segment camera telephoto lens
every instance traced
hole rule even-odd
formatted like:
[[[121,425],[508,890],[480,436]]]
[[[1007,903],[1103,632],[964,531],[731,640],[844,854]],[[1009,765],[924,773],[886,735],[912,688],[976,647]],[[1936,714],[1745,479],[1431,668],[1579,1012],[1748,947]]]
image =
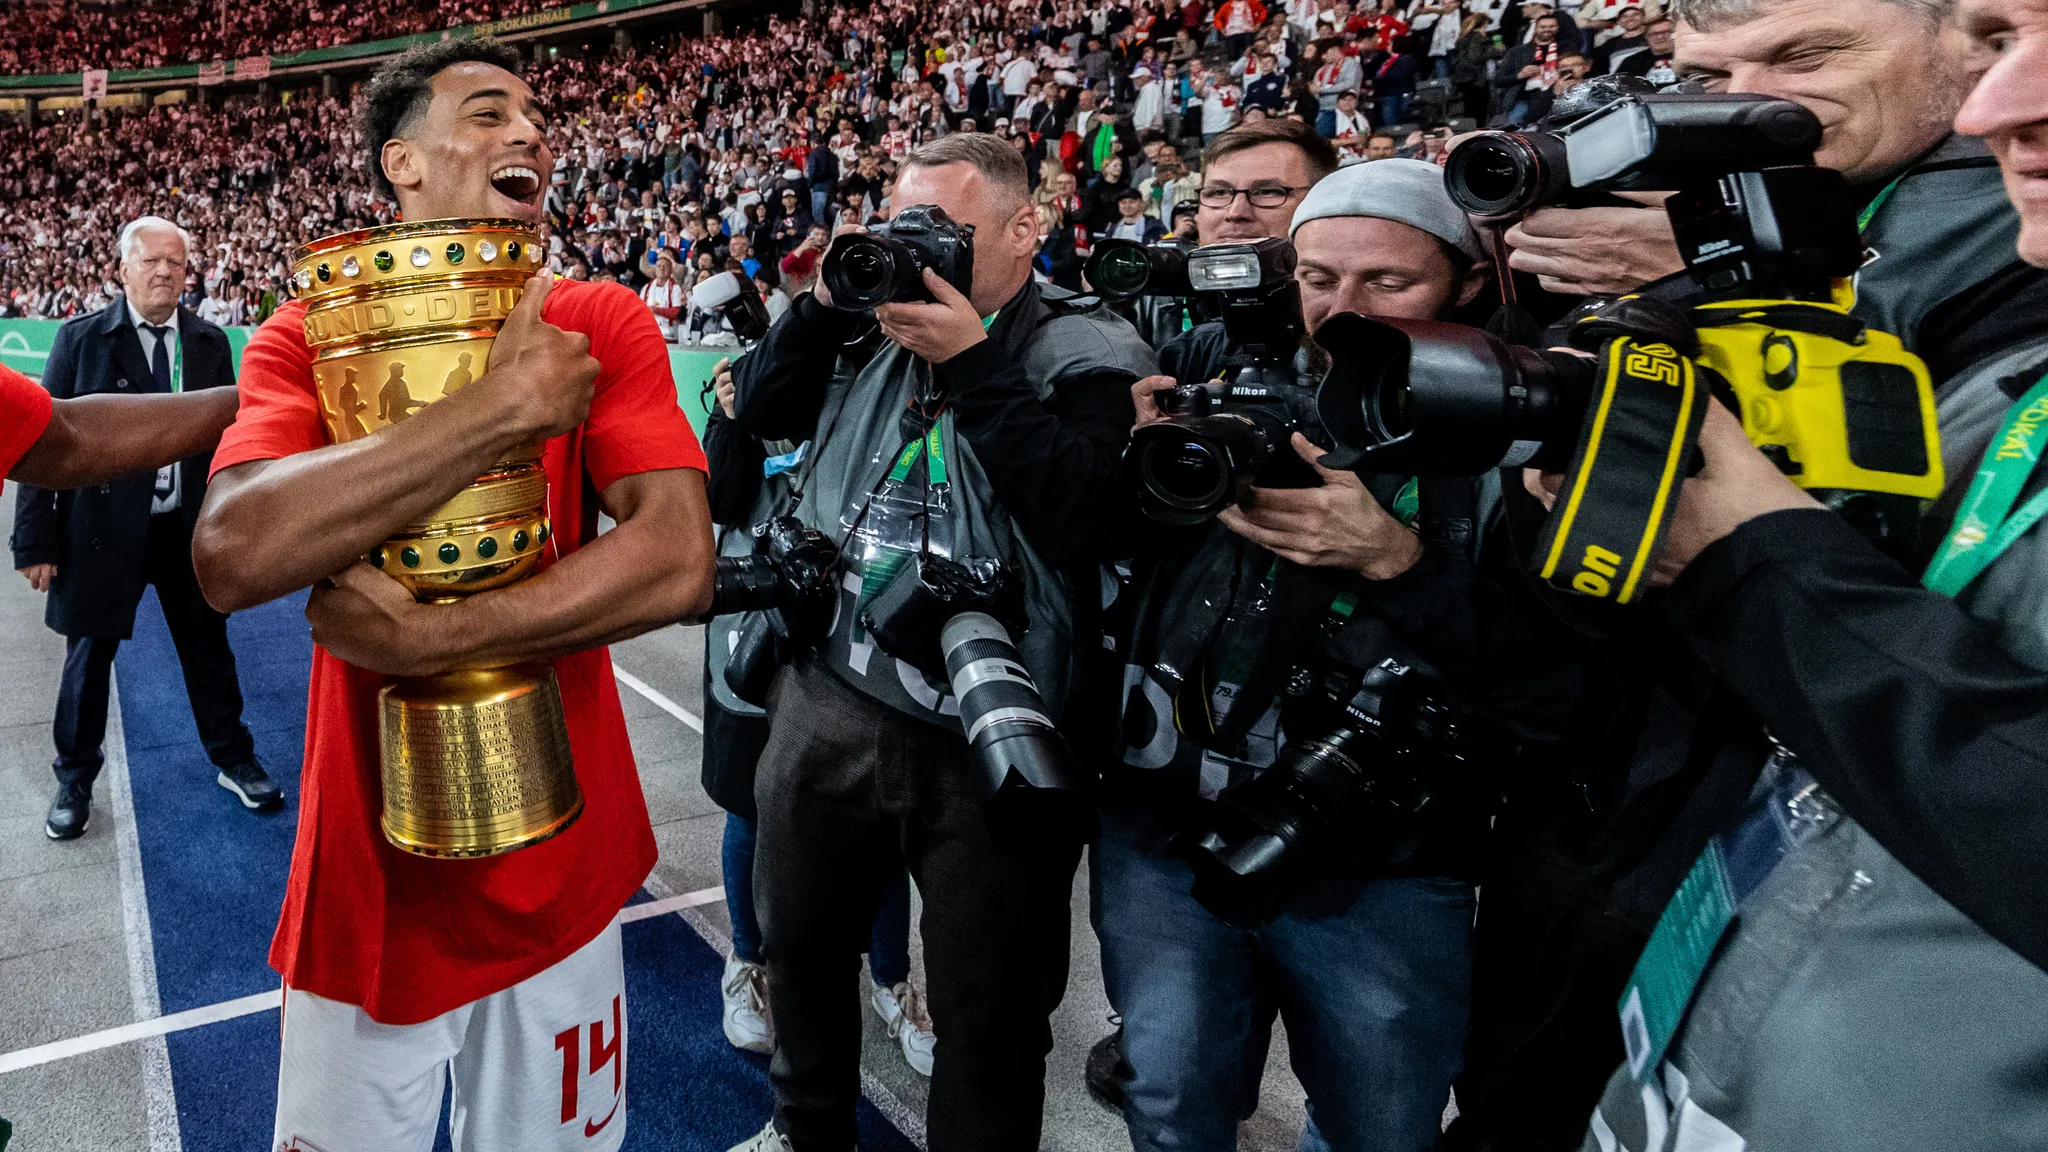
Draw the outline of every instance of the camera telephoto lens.
[[[1193,895],[1208,910],[1232,925],[1248,927],[1270,920],[1319,845],[1369,834],[1365,797],[1373,787],[1364,758],[1377,752],[1376,739],[1355,729],[1340,728],[1322,737],[1290,743],[1275,763],[1255,777],[1224,792],[1209,819],[1178,835],[1170,846],[1190,862],[1195,873]]]
[[[1128,241],[1104,247],[1091,261],[1088,283],[1104,296],[1113,299],[1135,296],[1143,293],[1150,276],[1150,261],[1142,248]]]
[[[1453,201],[1466,212],[1483,217],[1495,218],[1516,216],[1555,199],[1569,187],[1570,177],[1563,138],[1546,133],[1482,132],[1463,142],[1452,153],[1446,165],[1446,187]]]
[[[715,560],[713,602],[708,616],[721,616],[740,612],[761,611],[781,606],[784,586],[779,568],[771,557],[762,554],[733,557],[721,557]]]
[[[1006,628],[987,613],[972,611],[955,614],[942,628],[940,643],[952,692],[959,705],[959,718],[970,748],[971,778],[993,841],[1009,852],[1028,852],[1045,846],[1078,844],[1090,838],[1093,830],[1093,799],[1073,763],[1071,755]]]
[[[1186,526],[1203,522],[1242,500],[1259,470],[1285,441],[1285,429],[1275,430],[1254,415],[1233,413],[1146,425],[1133,433],[1130,454],[1143,512],[1159,523]]]
[[[910,247],[889,236],[875,233],[848,233],[835,238],[821,262],[820,273],[831,295],[833,307],[846,311],[868,311],[884,303],[919,296],[921,292],[909,289],[912,284],[920,287],[920,267]]]
[[[1473,477],[1498,468],[1526,466],[1561,471],[1574,454],[1593,384],[1594,363],[1577,355],[1509,346],[1480,329],[1436,322],[1373,319],[1344,313],[1326,320],[1316,339],[1330,353],[1331,365],[1318,396],[1319,413],[1335,445],[1322,464],[1351,471]]]
[[[1142,296],[1186,296],[1192,293],[1187,270],[1187,250],[1174,243],[1145,244],[1127,238],[1107,238],[1096,241],[1082,273],[1091,291],[1105,299],[1118,302]]]

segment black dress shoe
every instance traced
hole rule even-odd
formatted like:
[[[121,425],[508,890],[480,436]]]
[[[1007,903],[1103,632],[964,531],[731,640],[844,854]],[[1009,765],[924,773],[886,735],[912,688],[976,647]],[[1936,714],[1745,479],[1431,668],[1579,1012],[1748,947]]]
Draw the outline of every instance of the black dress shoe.
[[[283,805],[283,795],[281,789],[267,774],[259,763],[253,759],[221,769],[217,777],[218,784],[236,795],[247,808],[259,810],[275,809]]]
[[[1124,1058],[1122,1025],[1120,1019],[1112,1018],[1116,1029],[1091,1046],[1084,1068],[1084,1082],[1089,1094],[1102,1104],[1112,1109],[1121,1110],[1128,1101],[1125,1086],[1135,1074]]]
[[[48,811],[46,819],[46,833],[50,839],[61,841],[76,839],[85,832],[90,818],[91,790],[89,785],[62,783]]]

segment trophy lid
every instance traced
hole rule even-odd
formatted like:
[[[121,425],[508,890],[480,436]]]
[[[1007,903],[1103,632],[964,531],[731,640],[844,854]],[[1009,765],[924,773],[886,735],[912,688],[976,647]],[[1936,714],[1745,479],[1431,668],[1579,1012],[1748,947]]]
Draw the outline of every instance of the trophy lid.
[[[480,272],[529,276],[541,269],[547,255],[535,224],[512,218],[448,218],[394,224],[333,234],[313,241],[295,250],[291,294],[310,301],[325,294],[351,293],[366,287],[421,277],[443,278]]]

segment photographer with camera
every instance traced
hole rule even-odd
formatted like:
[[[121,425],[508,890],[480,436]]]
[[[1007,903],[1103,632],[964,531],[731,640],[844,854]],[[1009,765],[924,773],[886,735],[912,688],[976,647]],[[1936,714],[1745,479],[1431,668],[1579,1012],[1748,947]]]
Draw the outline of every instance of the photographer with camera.
[[[1471,564],[1499,487],[1489,478],[1419,486],[1403,477],[1361,477],[1320,467],[1312,387],[1296,354],[1301,333],[1344,311],[1430,320],[1473,297],[1484,283],[1477,241],[1432,164],[1396,160],[1344,169],[1316,184],[1293,215],[1293,278],[1227,293],[1232,317],[1249,297],[1271,293],[1280,312],[1299,294],[1299,319],[1246,369],[1244,329],[1190,333],[1166,351],[1179,376],[1142,380],[1133,390],[1141,421],[1131,449],[1142,504],[1157,521],[1134,565],[1125,651],[1127,694],[1119,764],[1108,771],[1091,880],[1107,991],[1124,1018],[1126,1116],[1136,1148],[1234,1149],[1247,1086],[1264,1057],[1263,1030],[1277,1005],[1314,1122],[1303,1147],[1422,1149],[1432,1144],[1464,1043],[1470,982],[1471,884],[1498,774],[1514,759],[1521,732],[1479,717],[1416,652],[1402,632],[1449,566]],[[1286,265],[1282,240],[1199,250],[1189,271],[1200,282],[1203,259],[1237,260],[1241,250]],[[1187,484],[1217,467],[1232,476],[1207,504],[1182,500]],[[1179,415],[1184,399],[1227,386],[1235,392],[1200,416]],[[1262,451],[1232,441],[1231,422],[1265,426]],[[1548,694],[1526,685],[1504,685],[1484,703]],[[1232,383],[1202,386],[1225,368]]]
[[[1203,154],[1201,183],[1197,189],[1196,234],[1204,245],[1285,236],[1295,209],[1311,187],[1338,168],[1338,157],[1330,142],[1300,122],[1283,118],[1246,122],[1218,136]],[[1203,302],[1188,295],[1147,294],[1112,305],[1129,317],[1149,344],[1161,349],[1209,317]],[[1091,288],[1101,292],[1105,285],[1091,282]]]
[[[2039,289],[2043,276],[2012,257],[2018,221],[2000,188],[1996,167],[1981,142],[1950,130],[1971,78],[1952,26],[1953,0],[1892,0],[1846,6],[1829,0],[1674,0],[1669,11],[1677,18],[1676,67],[1681,79],[1700,82],[1709,92],[1756,93],[1799,102],[1820,117],[1825,133],[1815,162],[1842,171],[1859,197],[1867,261],[1856,277],[1856,315],[1926,358],[1938,381],[1969,365],[1985,325],[2002,313],[2024,326],[2009,304],[2021,287]],[[1668,221],[1649,196],[1646,206],[1544,207],[1528,213],[1506,232],[1511,268],[1538,276],[1547,291],[1568,295],[1618,295],[1683,270]]]
[[[1064,991],[1069,934],[1068,896],[1091,799],[1061,775],[1058,732],[1079,723],[1075,703],[1114,692],[1099,676],[1100,563],[1120,540],[1118,462],[1131,422],[1130,383],[1152,371],[1153,355],[1121,319],[1031,279],[1039,232],[1019,152],[995,136],[956,133],[914,151],[897,180],[895,218],[874,232],[842,231],[823,261],[819,281],[737,367],[735,419],[742,431],[762,439],[813,440],[791,531],[771,530],[768,558],[840,557],[802,585],[827,593],[817,628],[788,628],[785,665],[767,696],[771,732],[758,766],[759,857],[755,877],[776,1026],[776,1118],[742,1149],[841,1149],[853,1146],[860,1031],[843,993],[890,871],[907,863],[925,901],[924,940],[937,1051],[926,1128],[934,1151],[1037,1148],[1050,1015]],[[866,310],[888,340],[857,372],[834,370]]]
[[[1706,465],[1681,494],[1662,566],[1673,579],[1663,612],[1770,736],[1772,752],[1744,810],[1708,842],[1673,898],[1621,1001],[1629,1057],[1593,1118],[1585,1152],[1735,1147],[2033,1149],[2048,1129],[2048,941],[2038,903],[2048,864],[2048,538],[2037,525],[2048,504],[2037,436],[2048,407],[2048,326],[2036,316],[2032,334],[1947,385],[1940,414],[1950,487],[1928,518],[1939,539],[1919,580],[1797,489],[1718,407],[1699,436]],[[1962,0],[1959,23],[1983,76],[1955,126],[1988,141],[2023,222],[2017,252],[2036,267],[2048,266],[2048,204],[2038,190],[2048,157],[2048,3]]]

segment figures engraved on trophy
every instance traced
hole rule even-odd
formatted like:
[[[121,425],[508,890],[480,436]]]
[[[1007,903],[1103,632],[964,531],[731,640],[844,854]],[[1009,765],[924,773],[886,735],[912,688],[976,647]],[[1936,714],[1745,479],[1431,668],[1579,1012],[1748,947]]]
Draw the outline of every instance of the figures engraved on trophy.
[[[342,443],[365,437],[371,434],[360,418],[362,413],[368,411],[368,405],[362,401],[356,381],[357,373],[355,367],[344,368],[344,381],[337,391],[337,403],[340,410],[336,425],[341,434],[339,438]]]
[[[442,396],[450,395],[472,382],[473,377],[471,370],[473,358],[469,352],[459,354],[457,367],[450,371],[444,382]]]
[[[379,418],[386,426],[400,422],[409,417],[413,410],[425,406],[427,402],[413,399],[404,376],[405,367],[403,362],[394,361],[390,366],[390,374],[379,393]]]

